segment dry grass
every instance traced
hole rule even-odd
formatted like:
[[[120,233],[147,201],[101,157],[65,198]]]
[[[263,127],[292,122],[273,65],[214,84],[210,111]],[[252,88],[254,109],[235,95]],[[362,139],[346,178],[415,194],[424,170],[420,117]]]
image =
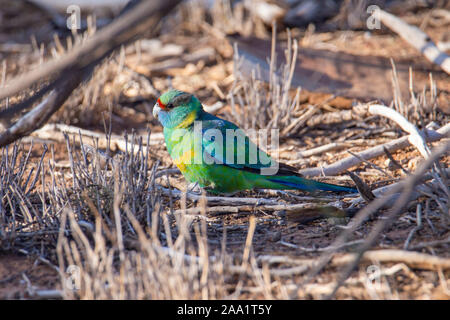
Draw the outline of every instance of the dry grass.
[[[220,299],[236,297],[248,291],[262,294],[266,298],[282,298],[282,289],[268,284],[251,251],[252,236],[250,231],[242,256],[230,255],[223,248],[226,244],[226,231],[223,235],[222,250],[216,249],[212,251],[208,244],[206,215],[166,215],[163,210],[174,205],[170,197],[163,197],[159,186],[155,182],[157,164],[148,169],[148,153],[143,153],[142,142],[129,144],[130,154],[136,149],[136,155],[125,154],[110,158],[97,149],[84,147],[75,152],[68,136],[66,136],[71,171],[55,169],[52,158],[48,160],[48,168],[42,168],[44,160],[36,170],[36,174],[23,175],[27,166],[27,154],[16,144],[8,156],[8,148],[4,149],[1,184],[2,198],[7,200],[1,211],[2,230],[0,236],[3,250],[8,249],[8,245],[28,247],[38,240],[47,242],[40,256],[54,257],[55,251],[58,259],[64,297],[88,299]],[[68,277],[64,270],[73,270],[75,265],[81,276],[74,286],[81,289],[75,292],[66,284]],[[41,179],[42,192],[37,191],[35,187],[37,180]],[[206,211],[206,202],[198,201],[202,212]],[[50,182],[45,181],[44,169],[52,177]],[[250,230],[255,227],[254,218],[250,223]],[[22,181],[31,181],[29,187]]]
[[[277,59],[275,51],[276,41],[276,27],[274,26],[272,38],[272,44],[270,62],[269,78],[270,80],[268,86],[261,80],[260,69],[253,70],[251,76],[243,75],[240,69],[243,62],[239,56],[239,48],[235,45],[234,68],[233,72],[235,79],[228,97],[232,111],[233,121],[238,124],[241,128],[265,129],[280,128],[295,129],[293,123],[295,119],[301,117],[303,113],[300,109],[300,88],[297,89],[295,96],[291,99],[291,84],[298,52],[298,45],[297,40],[293,40],[288,29],[288,43],[285,55],[286,65],[277,66]],[[281,132],[286,133],[287,129]],[[236,112],[239,108],[240,113]]]

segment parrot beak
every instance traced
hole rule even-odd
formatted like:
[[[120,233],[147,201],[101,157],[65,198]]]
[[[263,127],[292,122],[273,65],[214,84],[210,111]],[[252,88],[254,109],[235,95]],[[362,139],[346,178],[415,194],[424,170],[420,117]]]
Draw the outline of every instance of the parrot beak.
[[[158,103],[156,103],[153,108],[153,112],[152,112],[154,117],[157,118],[158,118],[158,115],[161,110],[161,108]]]

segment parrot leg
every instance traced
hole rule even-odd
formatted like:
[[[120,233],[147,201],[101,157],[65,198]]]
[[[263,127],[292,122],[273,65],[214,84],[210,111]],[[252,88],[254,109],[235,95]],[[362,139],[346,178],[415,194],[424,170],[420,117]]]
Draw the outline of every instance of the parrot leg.
[[[197,194],[201,194],[202,189],[199,185],[198,182],[192,182],[194,183],[190,183],[187,188],[188,192],[196,193]]]

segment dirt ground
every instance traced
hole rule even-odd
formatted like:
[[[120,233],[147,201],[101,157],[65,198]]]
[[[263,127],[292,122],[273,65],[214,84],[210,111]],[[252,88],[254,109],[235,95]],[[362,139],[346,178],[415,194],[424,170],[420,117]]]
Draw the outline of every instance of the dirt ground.
[[[184,23],[170,31],[164,30],[159,38],[164,49],[183,51],[175,57],[153,56],[143,50],[139,59],[135,43],[123,49],[123,59],[118,53],[97,70],[92,80],[75,91],[63,108],[51,119],[50,123],[61,123],[101,133],[110,125],[112,133],[121,136],[134,132],[138,135],[145,135],[148,129],[155,134],[163,130],[150,113],[158,93],[165,91],[170,86],[193,93],[206,105],[210,106],[217,102],[224,104],[215,115],[230,119],[232,111],[227,95],[235,79],[233,68],[233,48],[231,44],[214,36],[214,28],[205,23],[196,25],[188,17]],[[208,250],[212,254],[223,249],[224,228],[226,232],[225,251],[231,256],[242,256],[249,230],[249,216],[255,216],[257,222],[252,244],[252,251],[255,256],[281,256],[290,258],[317,259],[345,228],[351,218],[325,217],[306,222],[301,221],[302,211],[266,210],[255,204],[250,210],[234,213],[208,213],[206,226]],[[280,148],[280,160],[291,164],[299,170],[329,164],[366,149],[398,138],[405,135],[394,123],[372,118],[366,121],[351,120],[344,123],[302,127],[294,134],[281,137]],[[44,237],[34,229],[28,240],[22,236],[0,241],[0,299],[30,299],[35,290],[61,289],[61,279],[55,268],[59,262],[55,251],[58,229],[46,229]],[[12,1],[0,1],[2,8],[0,18],[0,60],[4,65],[0,68],[8,79],[32,69],[56,55],[51,21],[40,16],[33,7]],[[409,243],[410,250],[450,259],[450,235],[450,228],[433,199],[423,196],[415,200],[381,236],[373,249],[402,249],[409,234],[417,227],[416,213],[417,203],[427,207],[428,216]],[[344,52],[362,56],[370,55],[396,59],[407,59],[427,64],[421,55],[391,32],[341,31],[308,31],[293,29],[292,34],[306,48],[328,47],[337,52]],[[383,262],[383,269],[398,268],[383,277],[389,292],[377,297],[384,299],[450,299],[450,270],[427,270],[410,267],[403,263]],[[41,192],[50,192],[52,177],[49,166],[55,166],[60,178],[65,180],[69,189],[72,185],[70,160],[66,142],[34,137],[32,149],[24,177],[41,161],[45,145],[49,150],[45,155],[43,173],[34,186],[36,204]],[[406,175],[403,170],[390,166],[387,156],[383,155],[349,169],[363,179],[372,189],[393,183]],[[300,109],[305,111],[308,105],[318,105],[322,113],[349,110],[361,100],[345,97],[334,97],[331,101],[329,94],[302,91]],[[438,92],[435,103],[438,107],[427,113],[426,124],[433,120],[439,128],[449,122],[450,80],[444,73],[436,70]],[[233,196],[238,197],[270,199],[289,204],[301,203],[300,197],[310,195],[299,191],[280,192],[262,191],[246,191]],[[414,171],[423,158],[413,146],[392,153],[394,159],[407,170]],[[148,164],[150,169],[159,160],[158,170],[175,168],[162,142],[150,147]],[[346,148],[314,155],[296,163],[298,152],[340,140],[349,142]],[[336,294],[336,299],[373,299],[362,283],[345,285]],[[357,229],[347,241],[364,240],[388,209],[380,211]],[[421,27],[436,43],[449,35],[449,24],[437,25],[429,23]],[[156,183],[163,187],[183,189],[185,185],[184,178],[178,173],[156,178]],[[328,266],[316,278],[315,284],[326,284],[335,281],[340,271],[337,266]],[[162,215],[181,208],[181,201],[162,194],[161,199]],[[319,180],[340,184],[353,184],[346,174]],[[416,24],[429,13],[425,10],[416,14],[406,13],[403,18]],[[285,286],[298,284],[303,276],[277,278]],[[352,275],[355,280],[364,274],[370,264],[364,261]],[[351,199],[326,193],[318,195],[341,201],[347,209]],[[265,298],[262,293],[249,291],[241,294],[240,298],[247,299]],[[321,295],[299,290],[292,298],[317,298]],[[211,49],[198,60],[188,60],[190,54],[204,48]],[[169,59],[177,59],[178,55],[189,61],[164,67],[163,63]],[[25,138],[20,142],[24,155],[31,146],[32,138]],[[353,251],[360,242],[345,247],[337,256]],[[439,161],[444,168],[448,168],[450,157],[448,153]],[[177,235],[176,222],[171,220],[174,240]],[[270,41],[270,27],[265,26],[267,36],[264,40]],[[283,41],[286,30],[281,27],[279,38]],[[438,240],[444,240],[438,245],[423,245]],[[9,104],[18,101],[23,97],[10,98]],[[188,208],[196,207],[196,203],[187,201]],[[434,142],[430,146],[437,146],[441,142]],[[170,45],[182,47],[170,49]]]

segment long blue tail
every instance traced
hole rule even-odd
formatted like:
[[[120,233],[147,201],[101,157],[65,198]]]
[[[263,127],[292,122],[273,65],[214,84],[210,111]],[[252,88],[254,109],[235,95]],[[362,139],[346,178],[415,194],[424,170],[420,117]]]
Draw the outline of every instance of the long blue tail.
[[[278,176],[271,178],[267,178],[268,181],[274,182],[293,189],[296,189],[310,192],[319,190],[337,192],[341,192],[356,193],[358,192],[356,188],[336,185],[311,180],[296,176]]]

